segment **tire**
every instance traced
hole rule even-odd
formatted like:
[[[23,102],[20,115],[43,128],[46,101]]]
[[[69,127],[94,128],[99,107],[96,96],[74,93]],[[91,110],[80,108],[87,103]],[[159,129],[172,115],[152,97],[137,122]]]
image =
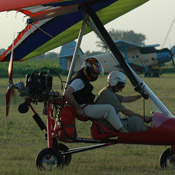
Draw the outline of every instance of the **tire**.
[[[53,138],[52,140],[53,148],[54,148],[63,154],[64,154],[64,152],[68,151],[69,149],[65,144],[59,143],[58,142],[56,138]],[[72,155],[70,154],[66,154],[67,155],[63,155],[63,161],[64,165],[68,165],[67,166],[71,163],[72,157]]]
[[[63,156],[64,165],[68,165],[67,166],[71,163],[72,157],[72,155],[70,154],[65,154],[67,155],[63,155]],[[60,152],[63,153],[69,150],[69,149],[66,145],[62,144],[59,144],[58,147]]]
[[[37,156],[36,160],[36,164],[37,168],[39,168],[41,170],[45,170],[52,171],[54,169],[59,168],[57,167],[62,168],[63,166],[63,157],[61,153],[57,150],[53,148],[47,148],[45,149],[44,149],[40,152],[39,153]]]
[[[175,155],[172,153],[171,148],[169,148],[165,150],[162,154],[160,158],[160,164],[161,168],[170,168],[174,169],[175,167]]]

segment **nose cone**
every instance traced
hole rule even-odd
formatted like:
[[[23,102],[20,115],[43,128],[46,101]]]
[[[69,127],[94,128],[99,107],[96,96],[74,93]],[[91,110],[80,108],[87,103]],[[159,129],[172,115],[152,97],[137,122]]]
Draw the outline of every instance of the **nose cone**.
[[[167,48],[167,51],[159,52],[157,54],[157,59],[159,64],[163,64],[163,63],[171,61],[172,57],[170,52]]]

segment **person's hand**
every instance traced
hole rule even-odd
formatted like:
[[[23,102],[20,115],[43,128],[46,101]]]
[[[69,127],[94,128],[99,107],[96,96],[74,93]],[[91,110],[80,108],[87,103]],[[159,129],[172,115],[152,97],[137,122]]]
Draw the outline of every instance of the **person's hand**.
[[[152,121],[152,117],[148,116],[145,116],[144,118],[144,122],[147,123],[151,122]]]
[[[144,99],[149,99],[149,94],[145,92],[144,91],[144,96],[143,94]]]
[[[86,116],[84,111],[82,110],[84,109],[79,109],[77,110],[76,111],[76,112],[79,116],[84,117]]]

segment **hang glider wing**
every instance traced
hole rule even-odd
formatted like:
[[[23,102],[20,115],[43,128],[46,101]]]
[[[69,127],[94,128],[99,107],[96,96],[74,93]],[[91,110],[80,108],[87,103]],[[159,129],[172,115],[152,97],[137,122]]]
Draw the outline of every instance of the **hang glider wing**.
[[[148,1],[149,0],[99,0],[101,1],[92,0],[34,0],[36,1],[30,0],[21,1],[17,0],[14,4],[14,0],[6,0],[6,3],[4,2],[5,0],[1,0],[0,5],[0,11],[9,10],[15,10],[23,13],[29,17],[26,28],[20,32],[15,40],[14,44],[14,61],[23,61],[34,57],[53,49],[65,44],[77,38],[82,22],[82,12],[84,7],[89,6],[95,11],[101,20],[104,25],[111,21],[124,14]],[[12,48],[11,45],[0,57],[0,61],[9,61]],[[87,26],[85,33],[91,32],[91,29]],[[9,5],[11,1],[12,5]],[[5,3],[6,5],[2,4]]]
[[[1,0],[0,3],[0,12],[2,11],[6,11],[17,10],[21,8],[31,7],[34,6],[46,4],[51,3],[63,1],[64,0],[24,0],[26,1],[20,0]]]

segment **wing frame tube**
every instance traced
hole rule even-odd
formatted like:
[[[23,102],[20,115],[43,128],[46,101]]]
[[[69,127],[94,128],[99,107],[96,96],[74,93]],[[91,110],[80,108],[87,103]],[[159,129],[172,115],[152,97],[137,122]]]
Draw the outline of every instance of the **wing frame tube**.
[[[142,87],[139,84],[137,80],[132,73],[125,61],[122,55],[112,39],[111,38],[110,36],[103,25],[98,17],[91,7],[86,7],[85,11],[91,18],[99,31],[103,37],[109,48],[115,57],[118,61],[125,72],[127,76],[131,82],[132,84],[135,88],[135,90],[142,94],[143,98],[144,96],[144,91]]]
[[[150,95],[149,96],[155,105],[159,108],[162,113],[168,115],[170,117],[174,118],[173,114],[169,111],[166,107],[160,100],[152,91],[148,86],[136,73],[130,66],[129,64],[128,66],[131,71],[133,75],[137,80],[140,85],[144,90],[146,92]]]
[[[65,93],[65,89],[66,89],[71,77],[73,73],[73,71],[75,67],[75,65],[77,58],[81,43],[84,33],[85,29],[86,22],[87,21],[83,20],[81,28],[79,33],[78,40],[78,41],[76,45],[74,53],[72,59],[68,75],[66,82],[65,88],[64,91],[63,95]]]

